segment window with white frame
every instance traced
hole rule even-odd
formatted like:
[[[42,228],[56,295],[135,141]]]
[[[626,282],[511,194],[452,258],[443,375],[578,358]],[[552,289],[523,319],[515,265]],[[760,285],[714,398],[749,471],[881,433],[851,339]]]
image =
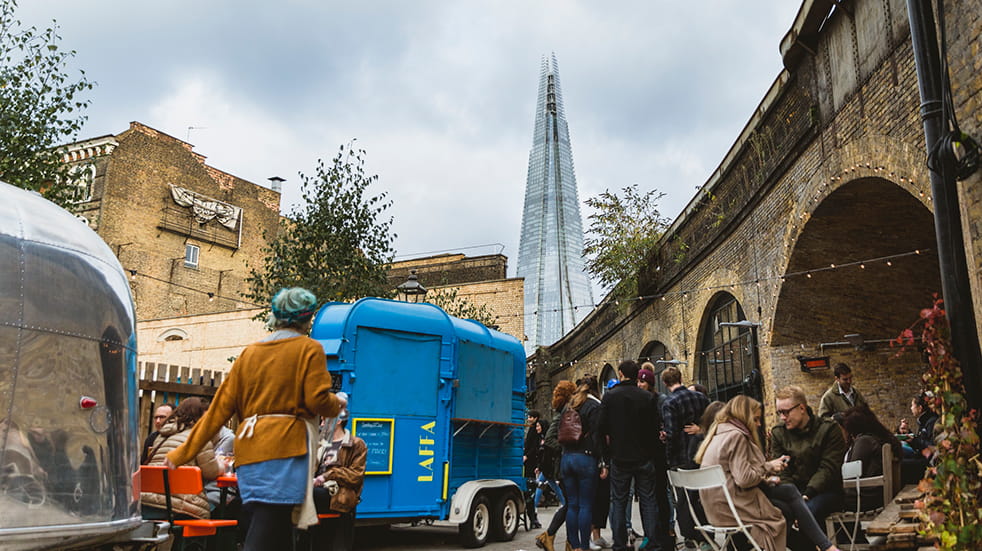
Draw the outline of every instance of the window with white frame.
[[[190,268],[198,268],[199,256],[200,248],[196,245],[190,244],[185,244],[185,251],[184,266]]]

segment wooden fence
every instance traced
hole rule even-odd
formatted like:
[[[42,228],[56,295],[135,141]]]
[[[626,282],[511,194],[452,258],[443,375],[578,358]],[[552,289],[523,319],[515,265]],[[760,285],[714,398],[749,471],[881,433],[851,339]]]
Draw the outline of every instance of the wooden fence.
[[[138,372],[142,374],[139,383],[139,426],[141,431],[140,438],[141,443],[152,430],[153,413],[158,406],[164,403],[177,404],[184,398],[197,397],[211,400],[224,378],[225,372],[148,362],[138,364]],[[234,418],[229,427],[234,430],[237,422]]]

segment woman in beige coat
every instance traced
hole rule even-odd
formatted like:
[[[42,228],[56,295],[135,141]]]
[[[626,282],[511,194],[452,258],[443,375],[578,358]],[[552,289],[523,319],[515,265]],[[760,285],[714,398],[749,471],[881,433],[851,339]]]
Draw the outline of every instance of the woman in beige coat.
[[[786,523],[781,511],[773,505],[759,486],[766,482],[770,475],[783,469],[783,461],[779,459],[767,462],[763,453],[758,434],[762,412],[762,405],[754,399],[741,395],[730,400],[717,415],[695,457],[695,461],[702,466],[720,465],[726,477],[726,488],[743,523],[751,525],[750,532],[752,536],[765,551],[785,551],[787,536]],[[709,523],[733,526],[735,521],[721,488],[700,490],[700,496]]]
[[[205,412],[206,406],[198,397],[185,398],[164,423],[149,454],[150,458],[147,465],[165,465],[166,454],[183,444],[187,440],[192,428]],[[196,518],[210,518],[210,506],[203,491],[198,494],[172,494],[172,504],[175,514],[185,515]],[[201,470],[203,482],[208,483],[220,474],[221,468],[214,455],[212,444],[208,442],[187,465],[198,466]],[[145,518],[165,518],[163,512],[166,508],[165,496],[161,494],[144,492],[141,497]]]

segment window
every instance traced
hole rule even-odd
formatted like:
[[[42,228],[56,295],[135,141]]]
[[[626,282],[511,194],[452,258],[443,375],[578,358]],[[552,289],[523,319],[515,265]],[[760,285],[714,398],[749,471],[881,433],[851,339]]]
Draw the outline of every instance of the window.
[[[199,256],[200,248],[196,245],[190,244],[185,244],[185,253],[184,266],[190,268],[198,268]]]
[[[761,379],[759,375],[756,332],[754,328],[729,325],[746,319],[743,309],[735,298],[727,293],[719,293],[710,303],[701,333],[697,358],[698,374],[697,380],[710,390],[710,398],[724,402],[739,394],[747,395],[759,400],[762,398]]]

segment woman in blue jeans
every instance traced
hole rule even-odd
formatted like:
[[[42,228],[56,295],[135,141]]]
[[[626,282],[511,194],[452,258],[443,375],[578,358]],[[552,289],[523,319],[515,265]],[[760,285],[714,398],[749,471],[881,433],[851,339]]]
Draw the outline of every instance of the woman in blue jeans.
[[[580,384],[564,410],[564,415],[560,416],[559,439],[563,449],[561,464],[561,473],[566,493],[566,518],[567,540],[574,551],[584,551],[589,550],[592,515],[592,506],[595,496],[598,478],[605,478],[607,474],[605,463],[601,460],[603,456],[602,440],[599,436],[599,428],[600,407],[597,401],[589,399],[589,385]],[[575,410],[579,415],[581,425],[580,438],[570,439],[563,421],[567,416],[565,412],[570,409]]]

